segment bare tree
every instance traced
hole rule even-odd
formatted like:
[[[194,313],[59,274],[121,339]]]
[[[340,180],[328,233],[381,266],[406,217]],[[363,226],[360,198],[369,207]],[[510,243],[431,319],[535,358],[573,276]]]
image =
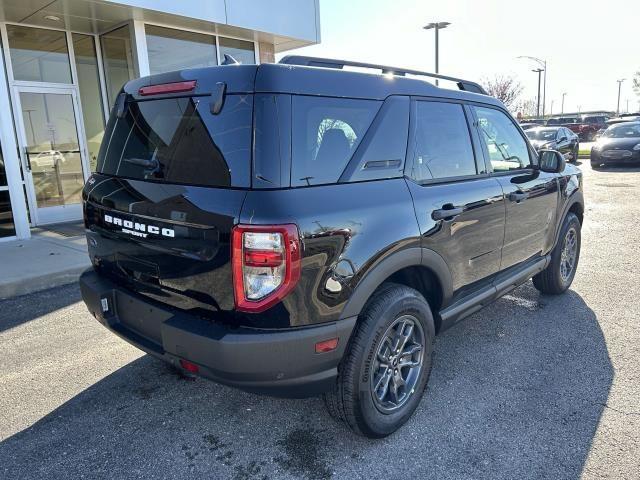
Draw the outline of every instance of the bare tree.
[[[498,75],[491,79],[486,78],[481,81],[485,89],[490,95],[495,97],[504,103],[506,107],[510,109],[515,106],[523,89],[522,85],[513,77]]]
[[[515,112],[520,116],[527,118],[529,117],[533,117],[536,115],[537,103],[535,98],[530,98],[532,99],[527,99],[519,101],[515,103],[512,109]]]
[[[640,96],[640,70],[636,72],[635,73],[632,82],[632,86],[633,90],[636,95]]]

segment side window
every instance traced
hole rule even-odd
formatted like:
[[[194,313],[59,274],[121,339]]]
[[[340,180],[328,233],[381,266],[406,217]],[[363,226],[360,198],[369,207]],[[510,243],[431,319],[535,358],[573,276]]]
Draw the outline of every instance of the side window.
[[[419,182],[424,180],[475,175],[477,172],[470,134],[462,105],[453,103],[418,101],[416,105],[413,138],[413,145],[414,157],[410,177]]]
[[[484,146],[492,165],[493,170],[497,172],[521,169],[529,167],[531,163],[528,146],[524,138],[509,117],[499,110],[481,107],[474,107],[478,121],[477,123],[480,136],[483,140]]]
[[[304,96],[294,96],[292,103],[292,153],[291,186],[317,185],[336,182],[371,124],[382,102],[377,101]]]

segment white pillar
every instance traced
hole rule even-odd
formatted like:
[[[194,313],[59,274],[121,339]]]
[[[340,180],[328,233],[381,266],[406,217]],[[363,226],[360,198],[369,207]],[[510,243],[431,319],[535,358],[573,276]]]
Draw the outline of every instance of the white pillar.
[[[137,77],[142,77],[150,75],[150,71],[144,22],[137,20],[132,21],[133,50]]]
[[[18,148],[14,131],[13,118],[11,111],[10,95],[7,84],[4,58],[0,54],[0,117],[3,119],[0,123],[0,139],[7,178],[17,238],[26,239],[30,237],[30,228],[28,219],[28,215],[20,169],[20,160],[18,154]]]

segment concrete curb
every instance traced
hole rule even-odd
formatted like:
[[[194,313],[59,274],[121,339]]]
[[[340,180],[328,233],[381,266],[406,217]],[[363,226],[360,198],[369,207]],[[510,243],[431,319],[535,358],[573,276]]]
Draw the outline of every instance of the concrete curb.
[[[0,282],[0,300],[28,294],[52,288],[77,282],[81,273],[91,266],[87,261],[87,265],[72,267],[53,273],[6,282]]]

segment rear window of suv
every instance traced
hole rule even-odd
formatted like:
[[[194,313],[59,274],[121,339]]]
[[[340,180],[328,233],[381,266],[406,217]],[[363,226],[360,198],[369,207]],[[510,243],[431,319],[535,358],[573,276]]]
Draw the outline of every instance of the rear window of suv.
[[[378,101],[324,97],[294,96],[292,102],[292,153],[291,186],[303,186],[336,183],[372,122],[382,102]]]
[[[250,183],[253,95],[227,95],[222,111],[214,116],[210,110],[210,97],[176,97],[127,103],[126,110],[121,119],[112,114],[98,157],[98,172],[125,178],[151,181],[205,186],[238,187],[248,187]]]

